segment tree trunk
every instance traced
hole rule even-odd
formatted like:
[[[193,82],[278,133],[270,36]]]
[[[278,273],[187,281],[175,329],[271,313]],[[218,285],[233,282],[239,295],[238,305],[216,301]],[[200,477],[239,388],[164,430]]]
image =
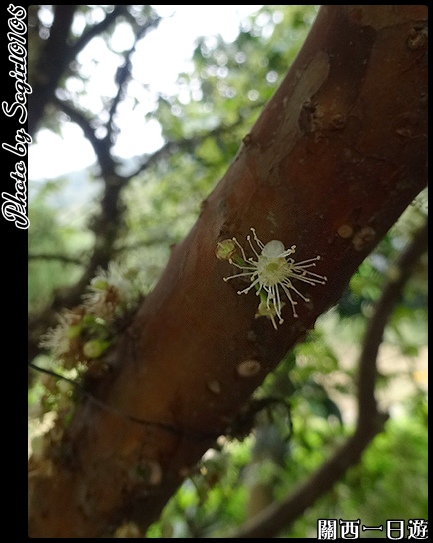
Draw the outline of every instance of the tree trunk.
[[[112,369],[99,380],[91,393],[111,408],[106,409],[88,397],[80,401],[60,443],[49,450],[43,469],[34,464],[30,484],[30,535],[34,537],[106,537],[126,512],[144,528],[157,519],[164,505],[201,456],[225,430],[258,385],[296,342],[301,342],[320,314],[337,302],[353,273],[426,183],[427,139],[427,6],[323,6],[302,49],[282,83],[243,142],[228,171],[202,206],[201,215],[185,240],[173,248],[170,260],[157,286],[143,303],[128,329],[107,359]],[[328,277],[327,285],[300,285],[299,290],[313,301],[307,302],[296,296],[298,318],[293,317],[289,302],[283,308],[284,323],[275,330],[269,318],[255,318],[258,300],[253,291],[239,296],[237,290],[247,285],[240,280],[222,281],[236,269],[215,255],[217,242],[235,236],[243,246],[252,226],[262,241],[281,240],[287,248],[296,244],[295,261],[321,255],[315,271]],[[244,362],[250,361],[251,375],[243,375]]]

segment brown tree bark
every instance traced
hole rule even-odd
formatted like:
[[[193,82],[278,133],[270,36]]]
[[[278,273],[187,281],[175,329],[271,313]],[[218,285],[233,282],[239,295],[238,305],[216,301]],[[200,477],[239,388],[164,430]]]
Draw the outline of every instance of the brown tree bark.
[[[30,482],[30,535],[34,537],[87,537],[108,535],[127,511],[144,528],[157,519],[166,502],[203,453],[228,426],[250,395],[293,345],[303,339],[319,315],[337,301],[354,272],[426,183],[427,139],[427,6],[324,6],[291,69],[245,140],[223,179],[202,206],[202,213],[186,239],[173,249],[169,263],[154,291],[149,295],[108,359],[112,368],[91,390],[98,402],[86,397],[78,403],[75,414],[59,445],[51,448],[43,470],[34,465]],[[232,265],[215,257],[216,242],[234,236],[242,243],[253,226],[263,242],[278,238],[288,247],[296,243],[296,261],[322,255],[316,271],[328,277],[327,285],[300,289],[313,300],[297,304],[298,318],[292,316],[288,302],[283,309],[284,323],[275,330],[268,318],[255,318],[258,298],[252,293],[240,296],[235,292],[245,283],[224,282],[222,278],[234,273]],[[256,361],[257,374],[242,377],[236,369],[247,359]]]

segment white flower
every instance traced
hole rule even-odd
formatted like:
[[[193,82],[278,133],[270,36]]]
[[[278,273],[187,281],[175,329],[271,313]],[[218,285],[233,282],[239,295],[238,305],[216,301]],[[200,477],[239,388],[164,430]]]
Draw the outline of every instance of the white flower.
[[[70,339],[72,338],[71,329],[74,331],[73,327],[77,318],[72,312],[65,310],[64,312],[58,315],[59,324],[55,327],[49,329],[45,334],[41,336],[39,345],[44,348],[50,350],[55,358],[60,358],[69,351],[70,345]]]
[[[111,262],[106,270],[99,269],[96,276],[92,280],[89,287],[89,292],[83,296],[83,304],[89,314],[102,318],[108,322],[112,321],[115,316],[131,306],[139,296],[139,292],[135,285],[133,278],[130,278],[131,270],[121,267],[118,263]]]
[[[240,249],[243,260],[241,264],[237,263],[230,257],[229,263],[244,271],[224,278],[224,282],[237,277],[246,277],[250,276],[251,284],[245,289],[238,291],[238,294],[247,293],[255,286],[257,295],[265,294],[266,308],[269,312],[269,318],[275,314],[279,319],[279,324],[283,323],[281,309],[284,304],[281,300],[280,287],[288,298],[292,307],[293,316],[298,317],[295,306],[298,302],[293,299],[291,290],[306,302],[311,301],[299,291],[291,282],[296,279],[313,286],[317,284],[325,284],[327,278],[312,272],[307,269],[315,266],[320,256],[297,262],[288,257],[296,251],[296,245],[286,249],[280,240],[272,240],[265,244],[258,239],[255,230],[251,228],[256,243],[261,253],[256,252],[249,235],[246,238],[257,260],[253,258],[247,258],[243,248],[234,237],[233,240]],[[267,316],[264,307],[259,305],[259,311],[257,316]],[[274,318],[272,321],[275,328]]]

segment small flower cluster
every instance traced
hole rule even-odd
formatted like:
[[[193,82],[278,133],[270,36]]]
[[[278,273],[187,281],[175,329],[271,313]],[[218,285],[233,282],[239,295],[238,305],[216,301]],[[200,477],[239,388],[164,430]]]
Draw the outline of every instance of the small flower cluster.
[[[293,280],[298,280],[313,286],[317,284],[325,284],[328,278],[312,272],[308,268],[314,267],[320,256],[297,262],[289,256],[295,253],[296,245],[286,249],[280,240],[272,240],[265,244],[258,239],[255,229],[251,228],[254,240],[258,246],[259,253],[252,243],[250,234],[246,238],[256,259],[247,257],[243,248],[235,238],[229,239],[218,243],[216,253],[218,258],[227,260],[234,266],[243,271],[225,278],[224,281],[242,277],[250,279],[251,284],[243,290],[238,291],[238,294],[248,293],[254,287],[260,299],[256,317],[264,316],[270,319],[275,329],[277,329],[276,316],[280,324],[284,323],[281,313],[284,303],[281,299],[281,289],[291,304],[293,316],[298,317],[295,306],[299,303],[293,299],[293,292],[306,302],[311,301],[294,286]],[[239,249],[240,255],[236,254]]]
[[[40,345],[49,350],[55,358],[61,360],[65,368],[69,369],[80,363],[85,363],[102,355],[112,343],[114,338],[116,320],[135,307],[138,303],[143,290],[138,269],[132,268],[124,270],[117,264],[111,262],[107,271],[99,270],[96,276],[92,279],[88,292],[83,297],[83,304],[71,310],[64,310],[59,316],[59,323],[56,327],[51,329],[41,338]]]
[[[142,288],[138,281],[139,270],[135,268],[124,269],[116,263],[110,263],[107,271],[100,269],[98,273],[92,280],[89,287],[89,292],[83,296],[83,305],[86,309],[87,313],[103,319],[108,322],[112,322],[116,317],[122,315],[135,303],[141,292]]]

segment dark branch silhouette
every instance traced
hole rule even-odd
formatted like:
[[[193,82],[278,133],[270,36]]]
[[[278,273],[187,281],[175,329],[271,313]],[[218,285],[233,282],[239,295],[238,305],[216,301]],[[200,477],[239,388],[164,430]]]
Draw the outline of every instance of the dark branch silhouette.
[[[91,39],[107,29],[116,19],[120,15],[125,12],[127,6],[115,6],[114,10],[106,16],[104,20],[96,24],[78,39],[74,44],[70,45],[69,41],[72,22],[78,6],[74,5],[54,5],[54,18],[49,37],[41,53],[38,64],[37,73],[37,81],[31,81],[33,91],[29,98],[28,133],[33,137],[37,130],[46,108],[53,98],[56,89],[62,76],[67,72],[70,63]]]
[[[116,79],[118,90],[109,109],[109,118],[106,125],[107,131],[105,138],[107,141],[111,142],[116,128],[113,121],[118,106],[123,98],[131,73],[131,58],[136,49],[137,44],[141,39],[147,35],[149,31],[157,28],[161,20],[161,17],[156,17],[148,21],[138,29],[133,46],[128,50],[124,56],[124,64],[117,70]]]
[[[113,11],[106,16],[103,20],[89,28],[86,32],[83,33],[81,37],[76,40],[74,44],[69,47],[68,52],[67,62],[69,62],[75,58],[82,49],[95,37],[100,35],[114,23],[118,17],[128,15],[128,5],[115,5]]]
[[[41,260],[50,261],[55,261],[67,264],[71,264],[81,266],[85,264],[82,259],[66,255],[59,254],[39,253],[37,254],[29,254],[28,257],[29,261],[34,260],[32,261]]]
[[[45,111],[45,108],[52,98],[62,76],[65,72],[69,63],[68,56],[68,39],[71,27],[77,6],[73,5],[56,5],[54,8],[54,18],[49,37],[44,47],[38,60],[37,75],[37,81],[30,81],[32,88],[32,93],[29,97],[28,120],[28,133],[33,138]]]

